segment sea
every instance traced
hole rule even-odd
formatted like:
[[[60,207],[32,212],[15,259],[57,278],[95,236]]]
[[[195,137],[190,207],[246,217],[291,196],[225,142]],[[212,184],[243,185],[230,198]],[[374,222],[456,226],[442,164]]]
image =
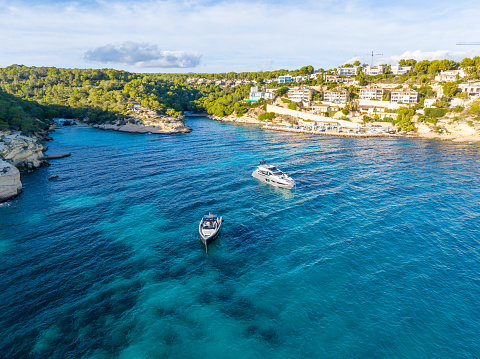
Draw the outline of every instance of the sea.
[[[169,135],[129,134],[76,126],[56,129],[47,154],[71,152],[71,157],[51,161],[52,165],[22,175],[23,191],[18,197],[0,205],[0,358],[243,358],[480,358],[480,145],[405,138],[345,138],[265,131],[253,125],[222,123],[199,117],[187,119],[192,133]],[[297,185],[292,191],[266,185],[250,176],[262,158],[296,179]],[[198,233],[199,220],[209,212],[225,218],[218,239],[205,250]]]

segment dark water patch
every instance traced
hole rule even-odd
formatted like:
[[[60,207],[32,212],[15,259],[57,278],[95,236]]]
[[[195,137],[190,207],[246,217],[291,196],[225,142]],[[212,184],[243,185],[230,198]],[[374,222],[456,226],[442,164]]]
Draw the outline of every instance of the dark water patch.
[[[227,302],[223,302],[220,308],[222,312],[238,321],[253,320],[258,313],[257,308],[252,304],[250,300],[241,297],[239,298],[235,298]]]
[[[246,329],[244,330],[243,335],[247,338],[252,339],[256,339],[262,341],[271,346],[277,346],[281,344],[280,337],[277,331],[272,327],[264,327],[257,325],[251,324],[253,325],[248,325]]]

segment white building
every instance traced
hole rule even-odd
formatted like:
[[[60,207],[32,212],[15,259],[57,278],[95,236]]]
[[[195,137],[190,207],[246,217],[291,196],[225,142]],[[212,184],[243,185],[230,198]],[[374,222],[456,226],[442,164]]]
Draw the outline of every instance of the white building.
[[[291,88],[287,93],[288,99],[295,102],[310,101],[312,97],[312,90],[304,86],[301,86],[297,88]]]
[[[434,99],[425,99],[424,102],[424,108],[432,108],[434,103],[438,102],[438,99],[436,98],[432,98]]]
[[[445,82],[456,81],[461,78],[465,77],[465,73],[463,69],[458,69],[460,70],[453,70],[441,71],[439,75],[435,76],[435,81],[441,82]]]
[[[334,106],[333,106],[329,104],[313,104],[311,105],[310,106],[310,110],[314,112],[315,113],[323,113],[331,110],[335,107],[336,112],[337,111],[339,110],[338,106]]]
[[[293,81],[298,82],[305,81],[310,79],[310,76],[308,75],[306,76],[297,76],[292,78]]]
[[[474,83],[472,84],[461,84],[458,86],[458,90],[461,92],[465,92],[471,97],[480,96],[480,83]]]
[[[257,101],[261,99],[269,100],[274,98],[275,96],[275,94],[271,92],[264,92],[258,91],[258,86],[254,86],[250,88],[249,99],[252,101]]]
[[[413,66],[391,66],[391,73],[397,75],[399,75],[411,72],[413,71]]]
[[[346,76],[355,76],[357,73],[357,67],[339,67],[337,70],[337,74],[341,76],[345,75]]]
[[[404,89],[395,90],[391,92],[391,97],[390,102],[394,103],[399,102],[405,103],[409,104],[418,103],[419,98],[419,94],[418,92],[407,87],[402,88]]]
[[[341,77],[334,75],[325,75],[324,80],[324,82],[329,83],[333,83],[331,82],[338,83],[343,83],[349,85],[354,85],[360,83],[354,79],[356,78],[350,77]]]
[[[279,76],[279,78],[278,82],[281,83],[288,83],[292,82],[292,76],[288,74],[287,75],[281,76]]]
[[[366,100],[381,100],[383,99],[384,89],[379,87],[379,86],[372,84],[369,85],[364,87],[360,89],[359,98],[359,99]]]
[[[324,92],[324,100],[330,102],[341,103],[345,103],[347,102],[349,98],[349,94],[347,90],[343,88],[337,88],[332,90],[328,90]]]
[[[374,75],[383,74],[385,70],[384,66],[379,66],[375,67],[367,66],[364,70],[364,74],[369,75]]]
[[[385,118],[386,117],[390,117],[395,119],[398,115],[399,114],[395,113],[386,112],[386,108],[381,106],[367,105],[360,105],[356,108],[362,115],[366,115],[372,118],[376,115],[381,119]]]
[[[329,83],[333,83],[331,82],[338,83],[343,83],[343,78],[340,77],[335,75],[325,75],[324,78],[324,82]]]

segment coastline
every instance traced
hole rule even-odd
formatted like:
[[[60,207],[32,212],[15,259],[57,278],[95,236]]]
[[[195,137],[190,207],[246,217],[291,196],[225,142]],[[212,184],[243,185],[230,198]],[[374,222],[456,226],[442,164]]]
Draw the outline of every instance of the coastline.
[[[332,131],[319,132],[319,131],[289,128],[281,125],[267,125],[250,115],[239,117],[232,115],[225,117],[218,117],[211,115],[206,116],[215,121],[222,122],[226,122],[244,124],[253,124],[260,125],[259,129],[293,133],[310,134],[324,136],[364,138],[379,138],[383,137],[396,138],[405,138],[450,141],[457,143],[480,142],[480,134],[476,134],[471,132],[443,133],[437,133],[433,131],[420,131],[415,133],[409,132],[398,132],[394,134],[384,133],[362,133],[358,134],[354,133],[340,133]]]
[[[146,133],[157,134],[167,134],[188,133],[192,131],[190,127],[186,126],[182,128],[167,129],[157,126],[145,126],[133,124],[120,125],[114,124],[103,124],[101,125],[95,124],[87,126],[101,130],[112,131],[146,134]]]
[[[448,141],[457,143],[480,142],[480,136],[461,136],[450,134],[444,134],[428,133],[424,134],[406,133],[398,133],[394,134],[382,133],[377,133],[373,134],[367,133],[362,133],[358,134],[354,133],[340,133],[329,131],[321,132],[317,131],[288,128],[280,126],[273,126],[265,125],[259,127],[260,129],[278,131],[283,132],[287,132],[309,134],[324,136],[346,137],[365,138],[378,138],[382,137],[399,138],[408,138],[430,140],[437,140]]]
[[[220,122],[229,122],[247,124],[261,124],[262,122],[260,121],[255,117],[251,115],[246,115],[239,117],[237,117],[237,116],[233,114],[225,117],[219,117],[212,115],[208,115],[207,117],[215,121]]]
[[[34,170],[41,167],[50,166],[49,160],[59,159],[70,156],[70,153],[44,155],[49,148],[43,144],[46,141],[54,140],[48,135],[52,132],[60,125],[55,124],[50,127],[49,131],[38,132],[29,136],[25,136],[18,132],[7,131],[0,133],[0,203],[16,197],[22,192],[22,184],[20,178],[20,173]],[[183,123],[181,119],[166,117],[160,119],[138,120],[133,123],[118,122],[111,124],[90,124],[77,120],[74,121],[74,126],[90,127],[102,130],[146,134],[167,134],[188,133],[193,130]],[[57,178],[54,174],[49,180]]]
[[[393,137],[402,138],[407,137],[407,135],[399,134],[375,133],[339,133],[332,131],[318,132],[320,131],[307,130],[291,128],[280,126],[263,125],[258,128],[265,130],[270,130],[284,132],[300,133],[305,134],[310,134],[322,136],[350,137],[362,138],[375,137]]]
[[[167,134],[188,133],[193,130],[180,119],[169,117],[163,117],[161,118],[137,119],[132,119],[132,122],[120,121],[116,121],[115,123],[101,124],[87,124],[91,127],[103,130],[110,130],[122,132],[135,133]]]

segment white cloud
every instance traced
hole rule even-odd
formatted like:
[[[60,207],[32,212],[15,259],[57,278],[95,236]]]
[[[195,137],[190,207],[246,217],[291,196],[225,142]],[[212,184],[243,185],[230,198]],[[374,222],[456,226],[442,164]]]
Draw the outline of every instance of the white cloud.
[[[235,2],[179,1],[146,0],[137,2],[106,0],[70,3],[39,0],[35,2],[0,0],[0,35],[2,39],[1,67],[16,63],[39,66],[82,67],[92,66],[83,60],[85,52],[103,47],[107,44],[120,44],[126,42],[160,44],[164,50],[186,50],[190,53],[202,54],[202,72],[254,71],[268,65],[264,59],[272,59],[276,68],[292,69],[307,65],[326,68],[337,67],[356,55],[362,54],[360,61],[370,63],[369,51],[383,52],[387,60],[409,48],[418,48],[425,52],[434,52],[440,48],[453,53],[457,52],[458,34],[471,33],[471,24],[476,24],[480,6],[479,0],[465,0],[462,6],[442,0],[427,4],[406,0],[402,3],[382,5],[369,0],[332,0],[293,2],[264,0],[260,2],[241,0]],[[154,59],[123,64],[111,62],[117,68],[139,72],[139,66],[163,66],[170,63],[159,57],[156,63]],[[170,67],[168,71],[179,72],[181,67]],[[178,59],[189,58],[176,52]]]
[[[467,51],[451,51],[447,50],[427,51],[416,50],[414,51],[406,51],[400,55],[395,55],[387,57],[380,58],[374,62],[377,64],[384,63],[396,65],[400,59],[414,59],[418,61],[427,60],[431,61],[436,60],[440,60],[445,59],[454,60],[458,62],[466,57],[470,57],[479,56],[473,50]]]
[[[87,51],[84,56],[85,60],[93,62],[121,64],[147,68],[190,68],[198,66],[200,62],[201,54],[191,53],[180,51],[163,51],[159,49],[157,45],[146,43],[138,43],[130,41],[119,45],[110,44],[98,47],[92,50]]]
[[[272,59],[268,59],[257,65],[257,69],[260,71],[269,71],[274,69],[274,62]]]

